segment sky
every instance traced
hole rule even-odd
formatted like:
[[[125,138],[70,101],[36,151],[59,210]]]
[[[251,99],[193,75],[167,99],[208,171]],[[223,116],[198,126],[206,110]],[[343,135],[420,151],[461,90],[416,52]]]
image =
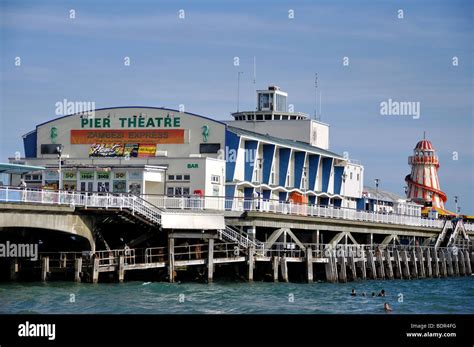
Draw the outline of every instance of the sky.
[[[439,177],[441,188],[448,196],[447,208],[454,210],[453,196],[458,195],[462,214],[474,214],[473,65],[473,1],[243,1],[89,1],[42,1],[0,0],[0,19],[0,162],[5,162],[19,150],[23,155],[22,135],[34,129],[37,124],[55,118],[55,104],[61,100],[94,102],[97,108],[133,105],[178,108],[181,103],[186,111],[221,120],[231,120],[230,115],[237,108],[237,76],[241,71],[240,110],[253,110],[255,106],[254,88],[263,89],[270,85],[278,85],[289,94],[288,101],[296,111],[314,114],[321,93],[321,121],[330,124],[330,149],[361,161],[365,168],[365,185],[373,186],[375,177],[380,179],[380,188],[404,195],[405,177],[411,171],[406,160],[425,131],[440,157]],[[388,100],[420,103],[420,115],[381,115],[380,103]],[[318,72],[318,89],[315,93],[314,76]],[[256,63],[256,82],[254,86],[254,56]],[[126,56],[131,60],[127,67],[124,63]]]

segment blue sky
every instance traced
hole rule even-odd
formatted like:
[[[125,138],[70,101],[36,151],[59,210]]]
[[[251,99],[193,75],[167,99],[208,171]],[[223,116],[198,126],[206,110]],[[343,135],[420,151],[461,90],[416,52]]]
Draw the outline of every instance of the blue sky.
[[[381,178],[380,187],[403,195],[404,177],[410,170],[406,160],[425,131],[437,150],[441,163],[439,174],[441,187],[448,195],[448,208],[454,209],[453,196],[458,194],[463,213],[474,214],[473,151],[473,5],[471,1],[263,1],[235,1],[228,3],[217,1],[2,1],[1,8],[0,161],[5,161],[17,151],[23,152],[21,135],[34,129],[35,125],[54,117],[55,103],[65,98],[72,101],[94,101],[97,108],[130,105],[177,107],[183,103],[187,111],[225,120],[236,108],[237,71],[242,71],[240,109],[254,109],[253,56],[257,61],[257,89],[276,84],[289,93],[289,103],[294,104],[295,110],[314,114],[314,72],[319,74],[319,89],[322,93],[322,120],[330,124],[330,147],[337,152],[349,151],[350,157],[361,160],[365,167],[365,185],[373,185],[374,178]],[[380,116],[380,102],[389,100],[421,102],[421,116],[418,120],[408,116]],[[123,66],[125,56],[131,57],[131,66]],[[76,10],[76,19],[69,19],[69,9]],[[185,10],[185,19],[178,19],[179,9]],[[15,57],[21,57],[21,67],[14,66]],[[458,57],[459,66],[452,66],[452,57]],[[398,19],[398,9],[404,10],[404,19]],[[289,9],[294,10],[294,19],[287,18]],[[240,57],[240,66],[234,66],[234,57]],[[343,66],[343,57],[349,57],[349,66]],[[453,160],[453,152],[458,152],[458,160]]]

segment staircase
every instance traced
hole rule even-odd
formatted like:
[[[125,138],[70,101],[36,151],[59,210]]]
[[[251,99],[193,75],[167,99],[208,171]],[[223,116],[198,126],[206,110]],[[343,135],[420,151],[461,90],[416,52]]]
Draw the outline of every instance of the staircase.
[[[239,232],[235,230],[228,226],[226,228],[218,231],[220,239],[224,239],[230,242],[234,242],[238,244],[242,247],[246,249],[253,247],[255,250],[256,254],[263,255],[264,253],[264,243],[257,240],[251,240],[246,232]]]
[[[442,244],[445,239],[447,234],[448,234],[448,230],[452,230],[452,225],[451,221],[447,220],[446,220],[444,224],[443,228],[437,239],[435,246],[436,249],[443,246],[442,245]]]

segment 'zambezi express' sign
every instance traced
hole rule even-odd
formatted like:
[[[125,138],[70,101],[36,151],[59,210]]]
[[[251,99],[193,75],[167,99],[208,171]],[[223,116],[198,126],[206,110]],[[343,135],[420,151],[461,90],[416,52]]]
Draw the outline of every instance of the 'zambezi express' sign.
[[[95,144],[100,143],[104,144],[109,143],[117,144],[136,143],[145,142],[149,144],[184,144],[184,129],[173,129],[161,130],[155,129],[157,130],[71,130],[71,144]]]

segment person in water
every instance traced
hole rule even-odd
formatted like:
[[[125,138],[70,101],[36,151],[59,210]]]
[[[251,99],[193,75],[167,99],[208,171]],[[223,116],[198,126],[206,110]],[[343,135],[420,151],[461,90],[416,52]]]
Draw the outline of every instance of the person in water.
[[[364,293],[363,291],[361,295],[365,297],[366,295],[365,291]]]
[[[355,289],[352,289],[352,291],[350,295],[353,296],[357,296]]]
[[[382,288],[381,292],[376,296],[381,297],[385,297],[385,292]]]
[[[384,304],[384,310],[387,312],[392,311],[392,309],[388,303],[386,301]]]
[[[375,292],[372,292],[372,297],[375,297]]]

